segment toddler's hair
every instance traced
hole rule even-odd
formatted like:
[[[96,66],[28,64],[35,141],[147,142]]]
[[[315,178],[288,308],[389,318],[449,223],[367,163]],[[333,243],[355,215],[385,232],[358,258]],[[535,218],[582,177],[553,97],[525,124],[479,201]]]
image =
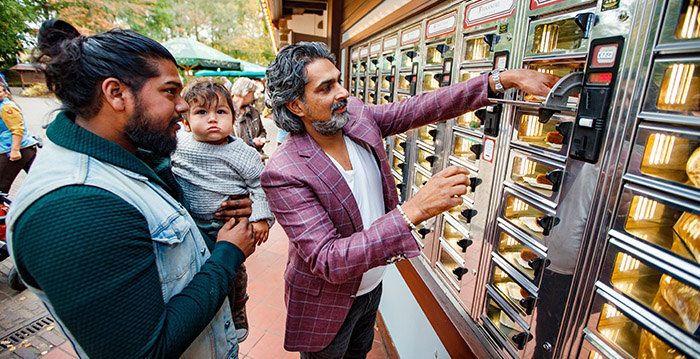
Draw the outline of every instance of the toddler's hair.
[[[184,89],[183,97],[190,107],[191,108],[196,105],[203,107],[208,107],[213,104],[218,107],[220,99],[224,98],[233,116],[234,112],[234,107],[231,96],[227,89],[221,84],[217,82],[209,80],[210,81],[201,81],[190,84]],[[187,120],[189,113],[183,114]]]

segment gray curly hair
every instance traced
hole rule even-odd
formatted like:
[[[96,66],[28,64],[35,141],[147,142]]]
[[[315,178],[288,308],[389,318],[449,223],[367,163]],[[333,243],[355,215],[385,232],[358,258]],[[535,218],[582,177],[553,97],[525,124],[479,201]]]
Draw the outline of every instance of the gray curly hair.
[[[304,87],[309,82],[305,66],[317,59],[327,59],[335,65],[335,57],[329,51],[326,45],[320,42],[301,42],[296,44],[289,45],[280,50],[276,58],[266,71],[266,84],[267,106],[272,109],[274,122],[277,126],[290,133],[300,133],[305,131],[302,120],[286,108],[286,104],[296,99],[304,100]]]

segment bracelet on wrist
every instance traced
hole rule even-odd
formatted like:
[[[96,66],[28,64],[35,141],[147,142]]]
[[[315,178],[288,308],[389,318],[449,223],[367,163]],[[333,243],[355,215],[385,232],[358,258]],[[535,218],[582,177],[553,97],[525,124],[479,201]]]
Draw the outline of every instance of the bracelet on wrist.
[[[398,205],[396,206],[399,212],[411,230],[417,231],[418,229],[415,224],[411,221],[405,213],[401,206],[402,205]]]

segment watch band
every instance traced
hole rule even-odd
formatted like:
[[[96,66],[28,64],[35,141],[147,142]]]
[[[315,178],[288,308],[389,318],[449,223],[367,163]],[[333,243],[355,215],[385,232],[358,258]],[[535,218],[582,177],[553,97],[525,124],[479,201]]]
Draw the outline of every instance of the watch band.
[[[496,92],[500,93],[504,93],[506,90],[501,82],[500,77],[500,73],[507,70],[504,68],[498,68],[498,69],[491,70],[490,75],[494,83]]]

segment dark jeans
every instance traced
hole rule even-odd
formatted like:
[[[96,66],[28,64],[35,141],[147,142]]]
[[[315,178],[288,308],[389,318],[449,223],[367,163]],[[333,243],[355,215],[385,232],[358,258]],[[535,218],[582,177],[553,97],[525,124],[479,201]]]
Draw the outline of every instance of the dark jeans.
[[[374,290],[355,299],[345,320],[336,336],[328,346],[319,352],[301,352],[300,359],[339,359],[341,358],[364,359],[372,348],[374,336],[374,327],[382,291],[382,284],[380,283]]]
[[[8,193],[14,180],[21,170],[28,172],[35,157],[37,150],[36,146],[31,146],[20,150],[22,158],[17,161],[9,161],[9,152],[0,155],[0,192]]]

